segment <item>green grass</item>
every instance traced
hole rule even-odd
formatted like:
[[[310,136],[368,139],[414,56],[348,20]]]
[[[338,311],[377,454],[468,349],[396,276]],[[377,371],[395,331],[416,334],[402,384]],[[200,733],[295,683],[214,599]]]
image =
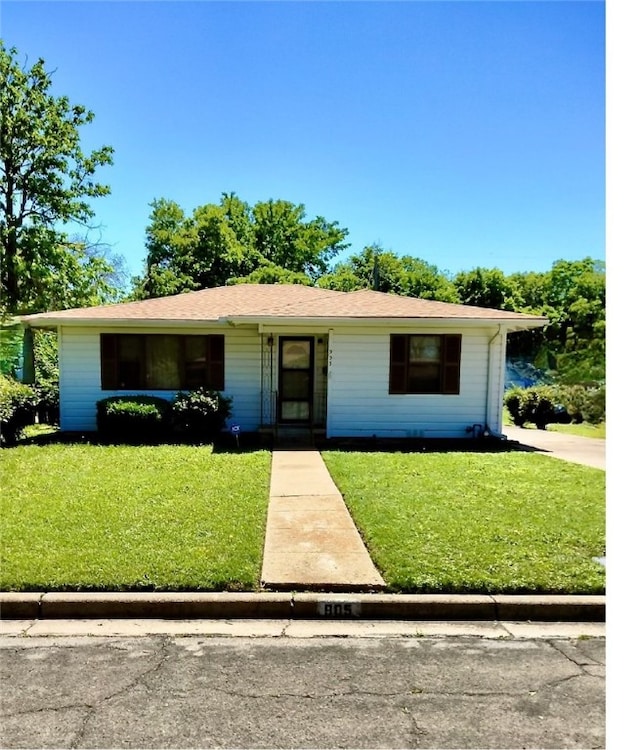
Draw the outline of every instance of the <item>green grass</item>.
[[[24,445],[0,451],[0,590],[255,590],[259,584],[268,497],[270,458],[269,452],[211,453],[210,446],[103,446],[78,444]],[[392,591],[465,593],[604,593],[605,570],[591,559],[605,554],[605,472],[526,453],[356,453],[328,451],[323,456],[376,563]]]
[[[547,430],[564,434],[591,438],[606,439],[606,423],[602,423],[595,425],[587,423],[577,424],[552,424],[547,426]]]
[[[328,451],[322,455],[346,502],[376,565],[392,590],[413,592],[482,593],[540,593],[595,594],[605,592],[605,570],[591,558],[605,555],[605,472],[530,454],[516,453],[345,453]]]
[[[601,439],[606,439],[606,422],[602,422],[596,425],[584,422],[580,424],[551,424],[547,425],[547,430],[564,434],[585,437]],[[513,426],[513,421],[506,407],[503,407],[503,424],[506,426]],[[531,423],[525,423],[525,429],[537,429],[535,425]]]
[[[1,517],[0,590],[252,590],[259,584],[269,487],[270,453],[212,454],[210,446],[109,446],[70,444],[26,445],[0,451]]]

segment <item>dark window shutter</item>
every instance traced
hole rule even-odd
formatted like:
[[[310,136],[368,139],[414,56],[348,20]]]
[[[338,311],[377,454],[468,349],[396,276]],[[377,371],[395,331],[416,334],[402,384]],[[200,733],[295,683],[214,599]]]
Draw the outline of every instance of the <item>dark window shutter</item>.
[[[443,336],[444,342],[443,371],[443,387],[442,392],[445,394],[459,394],[460,390],[460,372],[461,350],[461,334],[449,334]]]
[[[221,391],[224,390],[225,379],[224,374],[225,366],[224,355],[224,335],[212,335],[208,337],[208,387]]]
[[[118,385],[117,372],[118,361],[117,352],[117,334],[100,334],[101,360],[101,386],[103,390],[112,390],[117,389]]]
[[[389,387],[389,394],[406,393],[407,373],[407,359],[408,339],[408,335],[394,335],[392,334],[390,338],[390,364]]]

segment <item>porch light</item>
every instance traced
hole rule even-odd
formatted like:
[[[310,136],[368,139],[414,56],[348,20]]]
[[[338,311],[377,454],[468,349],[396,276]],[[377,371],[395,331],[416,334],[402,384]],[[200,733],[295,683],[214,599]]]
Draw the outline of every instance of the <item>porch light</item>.
[[[273,347],[274,343],[274,338],[272,334],[269,334],[267,341],[267,343],[269,347]]]

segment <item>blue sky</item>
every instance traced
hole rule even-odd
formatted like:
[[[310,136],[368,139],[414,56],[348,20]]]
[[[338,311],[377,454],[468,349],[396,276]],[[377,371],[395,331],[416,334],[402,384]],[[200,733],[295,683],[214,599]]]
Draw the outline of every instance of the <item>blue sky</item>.
[[[94,203],[101,239],[125,257],[131,274],[141,272],[150,201],[162,197],[174,199],[187,211],[233,191],[249,203],[278,197],[305,205],[308,218],[320,215],[349,229],[350,255],[375,242],[396,253],[418,256],[452,273],[482,265],[506,271],[548,270],[555,259],[605,258],[605,7],[603,2],[281,2],[36,2],[3,0],[0,19],[3,40],[33,61],[42,56],[54,74],[54,91],[95,111],[95,121],[82,130],[85,149],[107,144],[115,148],[114,166],[100,172],[113,193]]]

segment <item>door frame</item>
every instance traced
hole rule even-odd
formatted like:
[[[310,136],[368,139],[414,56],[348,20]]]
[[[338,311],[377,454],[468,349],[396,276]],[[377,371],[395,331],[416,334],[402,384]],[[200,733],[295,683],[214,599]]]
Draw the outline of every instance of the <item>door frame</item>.
[[[314,398],[315,376],[315,336],[296,336],[282,335],[278,337],[278,394],[277,415],[278,423],[285,424],[312,424],[314,420]],[[309,417],[305,419],[283,419],[282,412],[282,405],[283,401],[282,394],[283,353],[284,344],[290,341],[307,341],[310,345],[309,366],[308,370],[309,374],[309,378],[308,399],[286,399],[289,401],[307,401]]]

